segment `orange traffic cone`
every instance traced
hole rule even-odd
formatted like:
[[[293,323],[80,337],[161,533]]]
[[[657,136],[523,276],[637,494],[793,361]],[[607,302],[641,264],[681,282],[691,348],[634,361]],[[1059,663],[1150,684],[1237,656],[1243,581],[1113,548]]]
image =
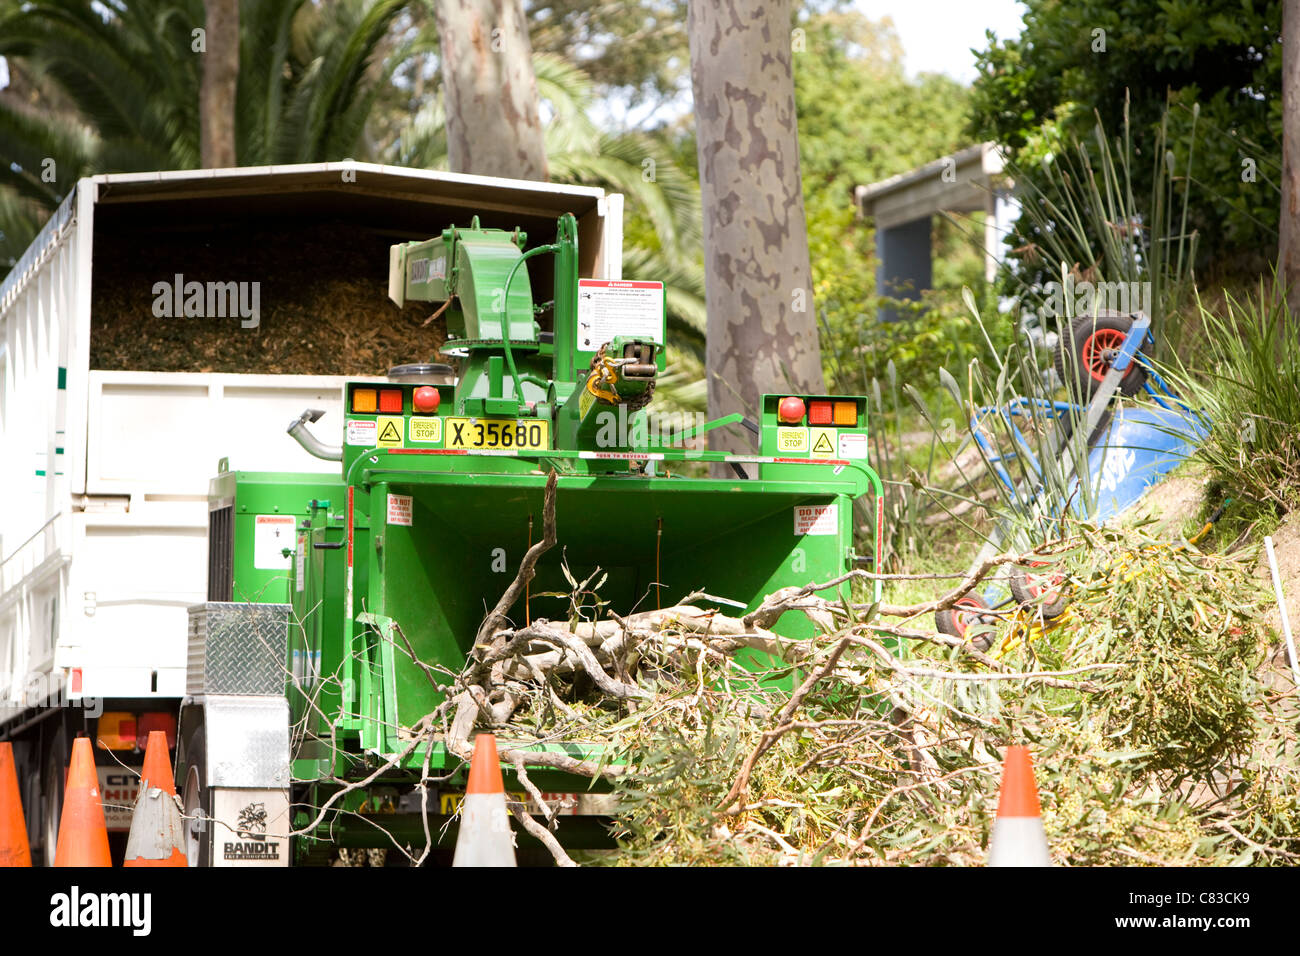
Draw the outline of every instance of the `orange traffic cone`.
[[[106,827],[90,738],[80,737],[74,741],[57,841],[55,867],[111,867],[111,861]]]
[[[1045,833],[1041,819],[1039,798],[1028,748],[1021,746],[1012,746],[1007,749],[997,814],[991,839],[987,866],[993,867],[1039,867],[1051,865]]]
[[[124,867],[184,867],[188,865],[185,849],[185,833],[180,810],[176,803],[174,781],[169,760],[165,731],[151,731],[148,738],[139,794],[134,810],[125,855]]]
[[[17,779],[12,742],[0,743],[0,867],[31,867],[29,846]]]
[[[509,824],[503,782],[494,734],[481,734],[476,738],[466,794],[461,809],[461,820],[453,867],[516,867],[513,836]]]

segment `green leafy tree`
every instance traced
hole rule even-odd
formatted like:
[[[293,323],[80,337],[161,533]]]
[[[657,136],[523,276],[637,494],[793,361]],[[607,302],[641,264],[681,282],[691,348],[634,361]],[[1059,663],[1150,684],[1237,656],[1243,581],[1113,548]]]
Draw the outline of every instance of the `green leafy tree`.
[[[822,330],[824,359],[828,376],[838,389],[865,392],[891,361],[908,377],[919,364],[951,359],[979,334],[957,300],[961,285],[981,282],[983,259],[957,226],[938,218],[935,225],[935,288],[947,297],[946,307],[936,308],[931,300],[912,310],[906,322],[879,323],[874,230],[855,213],[853,188],[914,168],[969,144],[963,133],[969,92],[958,82],[938,74],[909,79],[903,70],[901,45],[891,23],[872,21],[858,13],[836,11],[805,18],[796,29],[794,58],[800,150],[816,306]]]
[[[1187,169],[1188,150],[1195,149],[1191,180],[1178,187],[1191,190],[1187,228],[1199,233],[1203,267],[1211,264],[1217,273],[1258,272],[1276,249],[1281,131],[1281,0],[1028,0],[1021,36],[1000,42],[990,35],[988,48],[979,55],[979,74],[972,93],[972,135],[1005,144],[1021,180],[1046,192],[1052,187],[1041,162],[1079,141],[1097,157],[1093,130],[1099,119],[1106,130],[1124,130],[1126,93],[1135,149],[1152,151],[1168,106],[1168,139],[1177,169]],[[1022,261],[1032,261],[1037,251],[1036,232],[1026,217],[1009,241]],[[1130,171],[1132,192],[1140,198],[1151,195],[1152,163],[1138,161]]]
[[[35,99],[0,95],[0,153],[10,161],[0,169],[0,262],[13,262],[47,215],[81,176],[102,172],[194,168],[200,164],[201,131],[199,110],[202,64],[196,31],[206,22],[202,0],[135,0],[102,5],[91,0],[41,0],[9,7],[0,16],[0,54],[38,80]],[[401,43],[382,55],[389,30],[408,0],[336,0],[318,5],[304,0],[245,0],[240,13],[240,50],[235,133],[237,163],[244,165],[337,160],[364,153],[366,124],[377,96],[393,66],[409,54]],[[62,109],[46,110],[46,102],[56,102]]]
[[[629,99],[661,105],[681,93],[689,79],[685,0],[630,0],[618,4],[596,0],[538,0],[528,4],[527,15],[533,51],[559,57],[582,71],[601,92],[623,92]]]

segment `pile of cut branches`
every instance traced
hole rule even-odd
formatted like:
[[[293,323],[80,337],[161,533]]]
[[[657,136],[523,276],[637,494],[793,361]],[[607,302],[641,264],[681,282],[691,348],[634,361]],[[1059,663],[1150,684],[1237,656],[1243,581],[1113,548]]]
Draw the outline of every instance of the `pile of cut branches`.
[[[1292,862],[1300,858],[1300,796],[1294,696],[1280,697],[1259,680],[1268,637],[1253,610],[1258,593],[1245,560],[1166,547],[1140,532],[1082,528],[1075,536],[1029,554],[995,555],[935,601],[907,606],[823,599],[817,595],[849,582],[863,594],[872,576],[863,571],[775,593],[749,614],[733,616],[711,608],[708,594],[693,594],[670,608],[596,620],[536,621],[516,628],[507,617],[542,554],[555,544],[553,483],[547,494],[544,537],[527,553],[515,582],[482,624],[473,653],[442,708],[427,718],[453,752],[469,758],[469,735],[477,726],[516,740],[574,739],[604,744],[609,759],[585,762],[563,754],[503,750],[518,769],[539,764],[613,781],[619,804],[617,862],[645,864],[980,863],[985,858],[1000,778],[1000,747],[1027,742],[1034,754],[1049,840],[1057,863],[1177,865]],[[931,616],[1011,565],[1056,561],[1068,575],[1071,609],[1055,627],[1034,627],[1024,611],[1000,625],[989,654],[930,629]],[[558,819],[548,813],[546,826],[517,812],[516,818],[567,864]],[[783,637],[772,628],[790,611],[807,615],[819,633],[803,641]]]

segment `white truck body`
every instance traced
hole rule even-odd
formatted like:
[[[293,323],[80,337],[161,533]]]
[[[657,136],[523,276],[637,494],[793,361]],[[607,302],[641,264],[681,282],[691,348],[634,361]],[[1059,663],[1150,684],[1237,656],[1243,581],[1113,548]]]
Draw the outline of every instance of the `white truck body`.
[[[185,692],[187,606],[206,600],[208,481],[223,456],[240,469],[329,472],[339,465],[309,456],[284,430],[308,406],[328,412],[317,432],[333,444],[329,424],[341,421],[341,376],[104,371],[89,367],[95,238],[104,206],[130,204],[133,217],[200,215],[204,203],[245,204],[252,221],[266,228],[288,209],[336,204],[359,222],[381,223],[397,208],[427,224],[423,239],[485,210],[552,220],[567,210],[578,216],[584,277],[621,279],[622,197],[591,188],[504,180],[347,162],[279,167],[104,175],[82,179],[0,286],[0,737],[15,733],[48,707],[116,698],[181,698]]]

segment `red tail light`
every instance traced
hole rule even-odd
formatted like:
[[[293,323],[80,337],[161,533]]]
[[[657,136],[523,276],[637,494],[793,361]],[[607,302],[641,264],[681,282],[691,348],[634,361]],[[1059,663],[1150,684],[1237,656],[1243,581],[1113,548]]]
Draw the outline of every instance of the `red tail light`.
[[[177,723],[176,718],[173,714],[165,712],[147,712],[139,716],[137,724],[137,736],[143,741],[147,741],[149,733],[153,731],[163,731],[166,736],[168,748],[172,750],[176,745],[176,737]]]

